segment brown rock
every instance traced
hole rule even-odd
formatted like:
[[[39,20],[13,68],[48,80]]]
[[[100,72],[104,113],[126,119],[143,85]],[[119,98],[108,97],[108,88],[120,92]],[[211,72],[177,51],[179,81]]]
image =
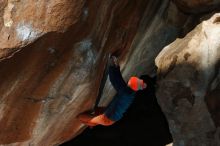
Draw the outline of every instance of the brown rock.
[[[186,13],[189,13],[198,14],[206,12],[207,14],[207,12],[211,12],[215,10],[219,10],[220,2],[220,1],[216,0],[174,0],[174,2],[178,7],[180,10]]]
[[[0,37],[0,48],[1,52],[0,55],[0,59],[6,58],[10,56],[19,50],[19,48],[27,45],[38,39],[41,36],[47,33],[56,31],[57,32],[63,32],[72,25],[76,24],[79,20],[82,13],[83,7],[85,3],[83,0],[62,0],[64,1],[58,0],[49,1],[39,0],[41,1],[29,0],[3,0],[2,4],[0,8],[1,12],[0,14],[3,24],[1,24]]]
[[[106,53],[115,51],[120,49],[121,59],[124,57],[130,46],[134,37],[146,6],[146,1],[119,1],[116,3],[112,1],[99,1],[95,2],[89,1],[57,1],[8,1],[4,8],[3,16],[0,18],[11,23],[4,23],[0,33],[0,44],[1,48],[0,52],[2,60],[0,63],[0,76],[1,80],[0,89],[1,96],[0,101],[0,126],[1,130],[0,137],[0,145],[57,145],[73,137],[82,130],[83,126],[76,118],[76,114],[91,108],[97,94],[99,84],[105,60],[104,59]]]
[[[76,118],[77,114],[91,108],[96,98],[105,60],[105,55],[110,52],[117,52],[125,80],[131,75],[139,75],[145,73],[152,75],[156,73],[156,68],[154,64],[154,60],[162,48],[174,40],[180,33],[185,34],[189,28],[193,28],[195,24],[190,22],[199,18],[182,13],[176,8],[175,4],[169,1],[153,0],[148,1],[144,0],[133,1],[129,0],[107,1],[63,0],[1,0],[0,5],[0,77],[1,81],[0,86],[0,145],[21,146],[48,146],[57,145],[69,139],[74,137],[82,131],[84,127]],[[101,103],[102,105],[107,104],[113,95],[113,91],[108,82]],[[184,54],[185,59],[190,61],[191,57],[190,52]],[[172,69],[179,58],[174,56]],[[177,98],[174,99],[176,104],[185,97]],[[184,88],[181,92],[188,92],[189,88]],[[193,99],[188,98],[193,103]]]

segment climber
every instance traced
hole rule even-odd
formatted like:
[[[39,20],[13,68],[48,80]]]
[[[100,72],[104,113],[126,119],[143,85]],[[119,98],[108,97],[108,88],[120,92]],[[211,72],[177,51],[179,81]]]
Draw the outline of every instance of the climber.
[[[108,72],[111,83],[117,92],[110,103],[106,108],[96,108],[95,114],[90,114],[92,113],[86,112],[82,113],[77,116],[81,122],[91,127],[98,125],[109,126],[113,124],[117,121],[121,119],[128,108],[131,104],[135,96],[136,91],[142,90],[146,88],[148,86],[147,85],[143,80],[138,78],[134,76],[130,78],[127,84],[124,81],[120,71],[120,67],[118,63],[117,59],[115,56],[111,56],[110,58],[109,71],[110,72]]]

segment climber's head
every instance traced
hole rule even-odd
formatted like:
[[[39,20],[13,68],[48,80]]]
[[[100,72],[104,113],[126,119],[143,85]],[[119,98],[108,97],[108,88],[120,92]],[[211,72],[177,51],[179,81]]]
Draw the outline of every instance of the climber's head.
[[[147,85],[143,80],[138,78],[139,77],[134,77],[134,76],[130,78],[128,82],[128,85],[132,90],[136,91],[145,89],[147,86]]]

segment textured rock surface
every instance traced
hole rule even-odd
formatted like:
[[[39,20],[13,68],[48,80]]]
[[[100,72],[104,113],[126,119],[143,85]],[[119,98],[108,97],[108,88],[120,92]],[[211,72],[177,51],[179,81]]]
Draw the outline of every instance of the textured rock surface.
[[[218,0],[173,0],[182,11],[186,13],[190,13],[197,14],[201,13],[208,12],[211,10],[215,10],[216,8],[219,9],[220,3],[220,1]]]
[[[57,145],[75,136],[83,127],[75,117],[80,112],[91,108],[98,91],[98,87],[103,69],[105,53],[118,51],[122,71],[125,79],[131,75],[146,73],[151,75],[156,73],[156,68],[154,65],[154,59],[163,47],[170,43],[178,36],[182,36],[194,27],[199,17],[189,14],[185,14],[178,10],[175,4],[168,0],[141,0],[137,1],[125,0],[92,1],[78,0],[0,0],[0,76],[1,80],[0,87],[0,145],[18,146],[41,145],[46,146]],[[106,93],[101,104],[106,104],[110,99],[113,92],[108,84]],[[210,106],[210,110],[215,113],[213,116],[215,118],[218,105]],[[215,104],[211,101],[207,101],[210,105]],[[210,97],[215,93],[210,92]]]
[[[220,13],[216,14],[210,19],[201,23],[183,39],[178,39],[164,48],[156,58],[156,64],[158,68],[159,82],[158,80],[159,88],[157,94],[159,104],[160,104],[168,119],[170,127],[174,140],[174,146],[196,146],[200,145],[209,146],[215,146],[220,145],[220,129],[219,125],[220,115],[219,100],[220,94],[219,90],[220,62]]]
[[[41,36],[49,32],[53,32],[54,31],[58,32],[62,32],[66,30],[69,26],[75,24],[81,16],[83,9],[82,9],[85,2],[82,0],[61,0],[47,1],[39,0],[41,1],[29,0],[3,0],[0,2],[1,6],[0,9],[1,11],[0,16],[1,20],[0,29],[0,59],[10,56],[15,52],[19,50],[20,47],[30,44]]]

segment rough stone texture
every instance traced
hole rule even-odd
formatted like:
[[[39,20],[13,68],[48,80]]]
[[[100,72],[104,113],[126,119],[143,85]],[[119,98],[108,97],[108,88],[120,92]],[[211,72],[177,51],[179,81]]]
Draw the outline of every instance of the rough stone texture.
[[[219,8],[220,4],[220,0],[173,0],[176,4],[183,12],[187,13],[200,14],[198,13],[210,12],[210,10],[220,9]]]
[[[49,32],[53,32],[54,31],[59,32],[63,32],[70,26],[76,23],[80,17],[83,12],[83,7],[85,2],[82,0],[51,0],[47,1],[41,0],[38,1],[34,0],[1,0],[0,5],[1,3],[0,10],[1,10],[0,17],[1,18],[0,31],[0,59],[10,56],[15,52],[19,50],[20,47],[30,44],[41,36]]]
[[[215,146],[220,145],[219,125],[220,115],[219,99],[220,95],[219,89],[220,81],[219,79],[220,73],[219,67],[220,63],[220,12],[208,20],[201,23],[192,31],[182,39],[177,39],[172,43],[164,48],[159,54],[156,59],[156,64],[158,68],[158,76],[159,78],[158,83],[159,87],[157,93],[158,101],[166,115],[168,119],[171,132],[174,139],[174,146],[196,146],[200,145],[207,146]]]
[[[0,76],[1,80],[0,87],[0,144],[14,146],[48,146],[57,145],[77,135],[84,127],[76,118],[76,114],[91,108],[95,100],[105,60],[105,55],[109,52],[117,52],[125,80],[131,75],[139,75],[145,73],[152,75],[156,73],[156,68],[154,64],[154,59],[163,47],[169,44],[178,36],[183,36],[196,25],[199,17],[189,14],[185,14],[180,11],[173,2],[166,0],[140,0],[136,1],[126,0],[94,0],[92,1],[77,0],[0,0]],[[109,102],[113,94],[113,91],[108,81],[101,105]],[[218,105],[214,106],[209,110],[216,111]]]

